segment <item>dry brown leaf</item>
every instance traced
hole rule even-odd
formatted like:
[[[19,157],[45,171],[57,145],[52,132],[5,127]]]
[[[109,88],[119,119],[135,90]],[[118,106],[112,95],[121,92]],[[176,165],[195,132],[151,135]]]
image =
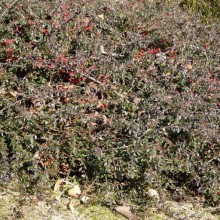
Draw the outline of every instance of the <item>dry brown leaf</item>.
[[[109,86],[111,90],[116,90],[118,88],[116,87],[117,86],[111,85]]]
[[[89,199],[89,197],[88,197],[84,195],[85,196],[82,196],[81,200],[83,203],[87,203]]]
[[[107,54],[107,52],[105,50],[103,45],[101,45],[100,48],[100,50],[102,54]]]
[[[98,15],[99,18],[103,20],[104,20],[104,14],[102,14]]]
[[[126,217],[130,220],[137,220],[137,216],[131,212],[131,210],[129,206],[118,206],[114,209],[121,214]]]
[[[76,207],[80,205],[80,201],[76,201],[71,199],[67,205],[68,209],[73,212],[75,212],[75,208],[73,207]]]
[[[34,155],[33,158],[33,160],[40,160],[40,155],[38,150]]]
[[[168,73],[164,73],[163,76],[171,76],[172,75],[171,72],[166,72]]]
[[[6,93],[5,88],[1,87],[0,88],[0,94],[1,94],[5,95]]]
[[[189,72],[193,70],[193,68],[191,64],[187,64],[184,68]]]
[[[0,77],[4,75],[4,71],[5,72],[3,68],[0,68]]]
[[[61,194],[60,190],[61,186],[65,181],[65,179],[61,179],[57,180],[57,181],[54,187],[54,192],[56,193],[55,200],[60,201],[61,199],[62,192]]]
[[[103,123],[106,124],[110,121],[109,120],[104,114],[103,116]]]
[[[91,88],[92,88],[97,91],[98,89],[97,84],[93,82],[89,82],[87,85]]]
[[[72,200],[70,200],[67,206],[70,211],[74,212],[75,208],[74,210],[74,206]]]
[[[91,19],[87,17],[86,17],[83,22],[84,22],[84,25],[87,26],[91,23]]]
[[[76,197],[77,197],[81,194],[81,190],[79,185],[74,185],[76,186],[72,186],[74,187],[72,188],[68,191],[68,195],[73,198]]]
[[[89,123],[93,126],[94,126],[98,125],[94,122]]]
[[[140,103],[141,99],[137,97],[135,97],[133,101],[136,105]]]
[[[7,93],[9,94],[6,94],[12,97],[16,98],[17,94],[17,92],[15,91],[11,92]]]
[[[40,110],[44,105],[45,104],[43,99],[35,98],[30,102],[32,102],[33,108],[36,109]]]
[[[4,95],[8,95],[6,96],[13,98],[14,102],[15,101],[17,100],[17,92],[15,91],[11,92],[9,92]]]
[[[57,180],[57,181],[54,187],[54,192],[60,192],[60,188],[63,183],[64,183],[65,179],[61,179]]]

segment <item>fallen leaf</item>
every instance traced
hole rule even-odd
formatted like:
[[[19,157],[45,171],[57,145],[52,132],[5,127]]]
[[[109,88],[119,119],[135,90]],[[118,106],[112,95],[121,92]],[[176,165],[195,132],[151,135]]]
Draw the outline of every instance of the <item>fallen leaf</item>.
[[[93,82],[89,82],[87,85],[91,88],[93,88],[96,92],[98,90],[97,85],[97,84]]]
[[[3,76],[5,71],[3,71],[5,70],[1,68],[0,71],[0,77]]]
[[[118,206],[114,209],[121,214],[126,217],[130,220],[137,220],[137,216],[133,213],[132,214],[131,210],[129,206]]]
[[[43,99],[35,98],[30,102],[32,102],[33,108],[36,109],[40,110],[44,105],[44,100]]]
[[[104,14],[102,14],[98,15],[99,18],[103,20],[104,20]]]
[[[70,211],[74,212],[75,211],[74,206],[72,200],[70,200],[67,206]]]
[[[89,198],[90,197],[88,197],[84,195],[83,197],[82,195],[81,201],[84,203],[88,202]]]
[[[102,54],[107,54],[107,52],[105,50],[103,45],[101,45],[100,48],[100,50]]]
[[[35,160],[40,160],[40,155],[38,150],[34,155],[33,158]]]
[[[87,17],[86,17],[83,22],[84,22],[84,25],[87,26],[88,26],[91,21],[91,19]]]
[[[11,92],[10,92],[7,94],[15,98],[17,96],[17,92],[15,91]]]
[[[54,187],[54,192],[60,192],[61,185],[64,183],[65,179],[61,179],[57,180],[57,181]]]
[[[1,94],[5,95],[6,93],[5,88],[1,87],[0,90],[0,94]]]
[[[15,102],[17,98],[17,92],[15,91],[12,92],[10,92],[6,93],[7,96],[13,98]]]
[[[72,186],[74,187],[72,188],[68,191],[68,195],[73,198],[76,197],[77,197],[81,194],[81,190],[79,186],[80,185],[74,185],[76,186]]]
[[[171,76],[171,73],[169,72],[165,73],[164,72],[163,76]]]
[[[193,70],[193,68],[191,64],[187,64],[185,67],[186,70],[189,71],[189,72]]]
[[[110,121],[109,120],[104,114],[103,116],[103,123],[106,124]]]
[[[140,103],[141,99],[137,97],[135,97],[133,101],[136,105]]]
[[[80,203],[78,200],[77,202],[72,200],[72,198],[67,205],[67,207],[71,212],[75,212],[76,211],[74,207],[81,205],[80,204]]]
[[[61,199],[62,192],[60,192],[61,185],[65,182],[65,179],[61,179],[57,180],[57,182],[55,183],[54,190],[55,194],[56,192],[55,200],[60,201]]]

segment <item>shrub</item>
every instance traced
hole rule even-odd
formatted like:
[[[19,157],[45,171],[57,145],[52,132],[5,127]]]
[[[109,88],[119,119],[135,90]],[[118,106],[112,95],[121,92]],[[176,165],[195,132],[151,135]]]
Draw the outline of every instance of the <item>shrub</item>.
[[[147,193],[148,187],[159,188],[178,200],[184,199],[188,196],[205,195],[208,204],[215,205],[219,203],[219,113],[219,68],[218,58],[219,39],[217,23],[204,27],[197,15],[189,15],[176,4],[169,5],[165,2],[157,1],[150,4],[146,1],[126,1],[122,3],[114,1],[74,2],[67,0],[57,6],[55,1],[47,1],[41,4],[37,1],[17,3],[12,7],[8,7],[8,12],[3,15],[1,22],[2,31],[0,37],[2,46],[0,59],[2,68],[0,106],[1,130],[0,176],[5,181],[0,184],[7,184],[11,181],[17,181],[22,188],[32,193],[51,186],[58,177],[76,177],[80,182],[95,181],[98,190],[102,192],[112,192],[113,197],[103,199],[103,203],[110,205],[127,198],[141,205],[148,202]]]

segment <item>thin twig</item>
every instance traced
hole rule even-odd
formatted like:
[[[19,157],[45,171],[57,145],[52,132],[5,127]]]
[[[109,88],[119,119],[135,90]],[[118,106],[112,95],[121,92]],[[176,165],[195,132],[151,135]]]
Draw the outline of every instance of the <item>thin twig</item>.
[[[105,86],[103,83],[96,79],[90,76],[83,74],[82,73],[83,76],[93,81],[94,82],[95,82],[100,85],[103,86]],[[124,98],[124,95],[121,94],[113,90],[113,92],[122,98]]]

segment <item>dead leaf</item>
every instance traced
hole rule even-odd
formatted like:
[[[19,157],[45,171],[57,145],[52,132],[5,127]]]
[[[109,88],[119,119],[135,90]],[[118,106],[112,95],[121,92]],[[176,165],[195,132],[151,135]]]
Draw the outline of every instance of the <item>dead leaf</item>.
[[[95,117],[99,117],[99,114],[96,110],[94,114]]]
[[[89,197],[88,197],[84,195],[85,196],[82,196],[81,200],[83,203],[87,203],[89,199]]]
[[[33,158],[33,160],[40,160],[40,155],[38,150],[34,155]]]
[[[187,64],[184,68],[189,72],[193,70],[193,66],[191,64]]]
[[[104,114],[103,116],[103,123],[106,124],[110,121],[109,120]]]
[[[54,192],[60,192],[61,185],[64,183],[65,179],[61,179],[57,180],[57,181],[54,187]]]
[[[167,72],[163,74],[163,76],[167,76],[167,77],[172,75],[171,72]]]
[[[74,208],[72,203],[71,200],[68,204],[68,209],[73,212],[74,212]]]
[[[87,26],[91,23],[91,19],[87,17],[86,17],[83,22],[84,22],[84,25]]]
[[[38,109],[38,110],[42,109],[42,108],[44,105],[44,100],[43,99],[35,98],[31,100],[32,104],[34,109]]]
[[[156,76],[156,75],[158,72],[158,68],[153,66],[150,66],[147,70],[147,74],[149,74],[151,76]]]
[[[109,86],[111,90],[117,90],[117,87],[113,85],[111,85]]]
[[[118,206],[114,209],[121,214],[126,217],[130,220],[137,220],[137,216],[131,212],[131,210],[129,206]]]
[[[6,93],[7,96],[13,98],[15,102],[17,99],[17,92],[15,91],[11,92]]]
[[[68,191],[68,195],[73,198],[75,197],[75,198],[79,196],[81,194],[81,190],[79,185],[74,185],[76,186],[72,186],[74,187],[72,188]]]
[[[93,82],[89,82],[87,85],[91,88],[93,88],[96,92],[98,89],[97,84]]]
[[[17,92],[15,91],[11,92],[10,92],[7,94],[13,97],[16,98],[17,94]]]
[[[80,205],[80,201],[76,201],[71,199],[67,205],[67,207],[71,212],[75,212],[76,211],[74,207],[79,206]]]
[[[4,71],[5,72],[3,68],[0,68],[0,77],[4,75]]]
[[[54,192],[56,193],[55,200],[60,201],[61,199],[62,192],[60,192],[61,185],[65,182],[65,179],[61,179],[57,180],[57,181],[54,187]]]
[[[104,20],[104,14],[102,14],[98,15],[99,18],[103,20]]]
[[[89,123],[93,126],[94,126],[98,125],[94,122]]]
[[[5,95],[6,93],[6,92],[5,88],[1,87],[0,88],[0,94]]]
[[[158,29],[160,28],[156,25],[152,25],[154,26],[149,27],[147,31],[149,32],[153,32],[157,30]]]
[[[103,45],[101,45],[100,48],[100,50],[102,54],[107,54],[107,52],[105,50]]]
[[[140,103],[141,99],[137,97],[135,97],[133,101],[136,105]]]

